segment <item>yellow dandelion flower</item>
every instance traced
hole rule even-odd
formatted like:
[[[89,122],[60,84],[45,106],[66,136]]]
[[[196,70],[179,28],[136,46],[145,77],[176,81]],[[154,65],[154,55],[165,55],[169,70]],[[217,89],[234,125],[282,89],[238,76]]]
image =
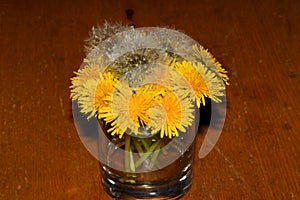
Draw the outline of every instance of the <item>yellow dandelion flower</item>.
[[[95,107],[98,112],[99,114],[101,110],[101,108],[107,106],[111,97],[112,93],[113,92],[118,81],[118,77],[110,71],[108,72],[103,73],[97,85],[95,94],[94,99],[95,97]]]
[[[152,98],[147,97],[144,93],[134,93],[125,81],[120,81],[115,87],[115,89],[112,94],[107,105],[103,107],[99,111],[99,117],[104,119],[107,123],[108,121],[112,127],[108,130],[112,135],[116,134],[122,137],[124,133],[128,131],[128,133],[139,134],[140,123],[146,125],[149,121],[147,113]]]
[[[151,132],[157,132],[157,130],[160,130],[160,136],[161,138],[165,136],[171,138],[179,135],[178,130],[182,132],[186,132],[186,127],[191,126],[194,118],[194,108],[192,104],[188,98],[183,99],[179,99],[177,95],[170,91],[166,90],[162,98],[158,99],[155,105],[150,108],[149,113],[151,120],[150,127],[154,130]]]
[[[195,45],[193,45],[193,51],[197,61],[200,62],[210,69],[211,69],[218,73],[218,74],[222,79],[226,85],[229,85],[228,81],[229,79],[228,75],[227,77],[227,72],[221,65],[213,56],[209,51],[204,49],[203,47]]]
[[[149,123],[148,111],[152,103],[152,95],[142,90],[139,91],[132,95],[129,101],[129,113],[131,118],[134,122],[138,124],[141,123],[141,125],[145,125]]]
[[[108,131],[113,135],[117,134],[121,138],[125,132],[133,134],[140,134],[139,127],[144,127],[144,130],[151,130],[152,135],[160,130],[161,137],[167,136],[171,138],[178,135],[178,130],[185,132],[185,128],[191,125],[194,118],[193,113],[193,105],[187,98],[181,99],[178,97],[167,88],[157,84],[148,84],[144,85],[133,92],[126,82],[120,81],[115,87],[115,89],[108,104],[99,110],[99,117],[110,123],[111,127]]]
[[[73,72],[77,75],[75,77],[71,78],[71,92],[70,96],[73,100],[77,100],[78,102],[79,107],[80,111],[81,112],[85,114],[89,114],[87,118],[89,119],[95,115],[97,111],[95,107],[95,94],[98,82],[100,80],[101,74],[100,67],[97,65],[90,64],[90,63],[86,61],[87,65],[82,69],[81,69],[76,72]]]
[[[155,100],[160,97],[163,96],[167,92],[167,88],[165,86],[154,83],[150,83],[152,84],[146,84],[136,90],[136,94],[139,95],[144,95],[146,98],[151,100],[152,102],[154,99],[154,103],[153,101],[152,104],[155,103]]]
[[[223,84],[221,79],[217,77],[216,73],[212,71],[211,71],[201,63],[198,62],[194,64],[190,63],[192,62],[183,61],[181,62],[172,62],[171,67],[178,71],[181,75],[182,74],[189,84],[190,84],[191,88],[191,95],[196,101],[199,108],[201,103],[205,106],[205,97],[206,97],[210,98],[216,102],[220,102],[221,100],[217,97],[224,96],[223,92],[222,92],[225,88],[224,84]]]

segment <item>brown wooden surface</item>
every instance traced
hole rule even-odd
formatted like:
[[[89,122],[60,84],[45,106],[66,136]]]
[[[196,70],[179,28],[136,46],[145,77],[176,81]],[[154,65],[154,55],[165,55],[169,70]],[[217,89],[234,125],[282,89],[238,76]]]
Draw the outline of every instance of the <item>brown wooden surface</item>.
[[[0,199],[110,199],[101,186],[98,162],[89,154],[80,141],[73,123],[69,92],[70,78],[79,67],[85,55],[83,49],[83,40],[87,38],[90,28],[107,20],[127,23],[125,10],[129,8],[134,10],[133,22],[139,26],[152,26],[169,25],[182,30],[210,50],[229,71],[231,85],[227,89],[228,113],[223,132],[214,150],[204,160],[195,156],[193,185],[183,199],[300,199],[300,161],[300,134],[300,89],[299,85],[300,67],[300,1],[296,0],[234,1],[212,0],[176,1],[171,0],[163,1],[65,1],[59,0],[36,1],[0,0],[0,106]],[[196,155],[199,150],[203,135],[198,135]]]

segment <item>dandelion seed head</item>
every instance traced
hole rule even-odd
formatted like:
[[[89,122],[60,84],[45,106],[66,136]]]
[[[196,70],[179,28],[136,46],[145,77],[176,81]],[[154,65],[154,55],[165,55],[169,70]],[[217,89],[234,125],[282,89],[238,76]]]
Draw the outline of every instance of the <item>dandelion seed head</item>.
[[[124,25],[120,23],[110,23],[106,21],[105,22],[103,26],[92,27],[92,28],[89,34],[89,38],[85,40],[85,51],[86,51],[88,55],[93,49],[97,48],[98,45],[106,39],[120,32],[130,30],[134,28],[132,26]]]

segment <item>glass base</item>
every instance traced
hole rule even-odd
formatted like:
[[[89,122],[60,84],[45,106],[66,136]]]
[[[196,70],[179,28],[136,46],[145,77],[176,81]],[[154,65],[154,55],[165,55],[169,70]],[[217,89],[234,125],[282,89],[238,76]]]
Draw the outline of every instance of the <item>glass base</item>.
[[[191,185],[192,180],[192,176],[191,165],[189,165],[178,174],[168,178],[157,181],[146,181],[130,182],[130,177],[127,181],[115,175],[115,172],[108,168],[109,167],[102,166],[102,180],[103,186],[107,193],[113,197],[117,199],[178,199],[182,196],[187,192]],[[159,170],[153,172],[147,173],[146,177],[147,176],[159,176]]]

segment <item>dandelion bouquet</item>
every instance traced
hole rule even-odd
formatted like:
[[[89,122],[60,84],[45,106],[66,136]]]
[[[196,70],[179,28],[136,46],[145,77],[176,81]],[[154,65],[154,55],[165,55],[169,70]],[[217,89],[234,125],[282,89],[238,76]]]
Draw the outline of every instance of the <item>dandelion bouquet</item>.
[[[115,185],[117,181],[121,183],[135,184],[146,177],[147,181],[155,180],[159,177],[167,179],[168,175],[154,173],[165,168],[171,170],[170,164],[179,159],[177,166],[181,172],[192,164],[188,160],[184,162],[182,157],[187,151],[190,158],[191,156],[193,137],[197,129],[198,115],[198,108],[205,105],[205,99],[209,98],[215,102],[221,102],[228,79],[226,72],[207,50],[185,35],[175,30],[164,28],[137,28],[117,24],[113,25],[107,23],[102,27],[93,28],[86,45],[87,55],[83,62],[82,68],[75,72],[76,76],[71,79],[71,98],[78,103],[78,107],[81,113],[85,115],[87,119],[97,118],[101,127],[110,144],[106,146],[102,153],[102,163],[108,175],[115,174],[121,171],[126,172],[123,176],[119,174],[115,176],[104,183]],[[120,148],[123,153],[111,153]],[[171,149],[175,149],[176,153],[170,153]]]

